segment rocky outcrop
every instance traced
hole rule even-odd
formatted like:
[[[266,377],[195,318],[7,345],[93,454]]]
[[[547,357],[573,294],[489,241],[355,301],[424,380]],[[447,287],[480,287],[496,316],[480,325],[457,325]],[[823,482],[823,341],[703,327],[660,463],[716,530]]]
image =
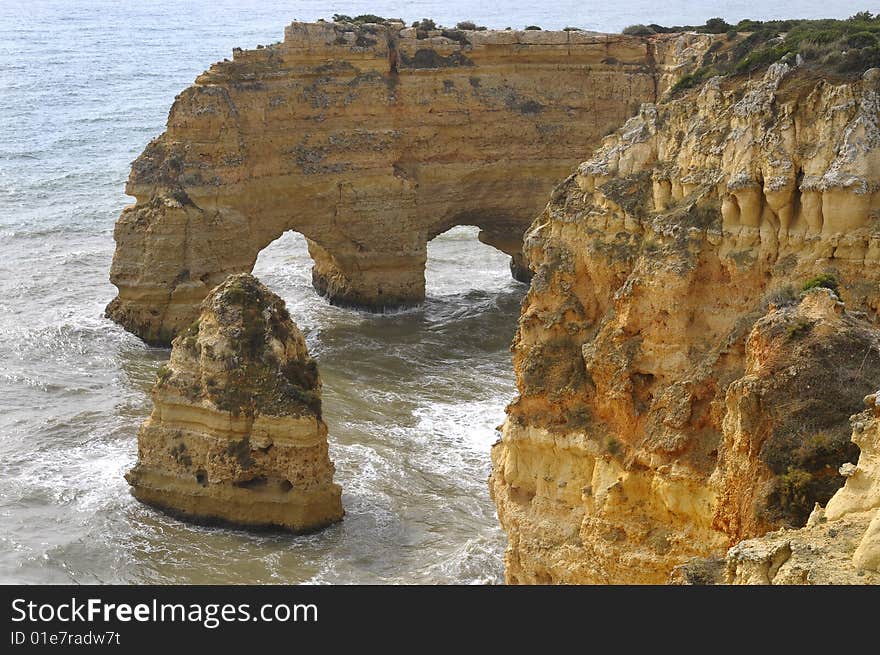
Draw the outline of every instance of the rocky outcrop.
[[[422,302],[427,241],[457,224],[479,225],[481,240],[510,254],[514,276],[526,280],[530,275],[521,255],[522,234],[545,203],[547,192],[608,133],[636,111],[641,102],[655,100],[677,77],[698,65],[713,43],[728,47],[723,35],[664,35],[647,38],[584,32],[420,30],[390,24],[294,23],[286,28],[284,42],[248,51],[235,49],[233,60],[216,63],[175,99],[164,134],[152,141],[134,163],[125,191],[137,200],[122,212],[115,229],[116,250],[110,276],[120,293],[107,309],[108,316],[151,343],[165,344],[195,318],[200,301],[229,274],[251,271],[259,251],[286,231],[295,229],[308,239],[314,286],[333,302],[377,310]]]
[[[844,486],[833,496],[824,509],[817,505],[805,527],[795,530],[783,529],[758,538],[744,541],[731,548],[727,555],[723,582],[730,584],[880,584],[880,423],[876,392],[864,398],[868,410],[852,417],[853,429],[852,441],[862,450],[857,465],[843,464],[840,472],[846,479]]]
[[[138,462],[126,476],[137,499],[191,519],[216,520],[247,526],[275,526],[299,532],[318,528],[343,518],[340,487],[333,483],[334,467],[328,455],[327,428],[321,417],[321,385],[315,362],[309,358],[303,336],[290,318],[282,300],[249,274],[231,275],[203,301],[199,318],[174,340],[170,363],[161,369],[152,392],[154,408],[138,434]]]
[[[501,441],[494,446],[490,488],[509,539],[505,568],[509,582],[664,583],[676,566],[700,557],[705,575],[722,569],[728,547],[778,528],[802,526],[815,503],[825,504],[845,480],[838,467],[855,461],[859,451],[848,441],[848,417],[859,409],[862,397],[880,385],[880,353],[876,317],[880,291],[880,77],[872,70],[860,80],[843,83],[779,63],[755,81],[714,79],[688,97],[644,106],[551,194],[551,201],[525,236],[526,255],[536,273],[524,305],[513,349],[519,396],[509,407]]]

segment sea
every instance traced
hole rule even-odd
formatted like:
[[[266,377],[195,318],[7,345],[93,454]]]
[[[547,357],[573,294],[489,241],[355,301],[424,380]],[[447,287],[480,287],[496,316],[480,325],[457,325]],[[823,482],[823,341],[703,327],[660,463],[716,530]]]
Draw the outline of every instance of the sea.
[[[510,279],[507,257],[476,240],[476,228],[456,227],[429,243],[426,303],[409,311],[375,315],[332,307],[311,289],[309,257],[302,236],[288,232],[261,252],[254,273],[285,300],[319,365],[324,384],[324,411],[346,515],[341,523],[307,536],[204,527],[188,524],[137,503],[122,476],[136,461],[136,431],[151,410],[148,392],[169,350],[148,346],[102,316],[115,291],[107,278],[114,247],[111,230],[122,208],[133,201],[123,193],[130,165],[150,139],[162,133],[172,99],[213,62],[229,57],[234,47],[251,48],[281,40],[288,22],[369,13],[412,21],[427,17],[447,26],[466,19],[494,28],[536,26],[615,31],[633,23],[700,24],[719,14],[730,22],[746,19],[845,17],[867,8],[862,1],[783,0],[759,5],[741,0],[657,3],[649,0],[526,2],[390,1],[168,0],[0,0],[0,583],[142,583],[501,584],[505,538],[488,494],[489,450],[516,390],[509,349],[526,286]]]

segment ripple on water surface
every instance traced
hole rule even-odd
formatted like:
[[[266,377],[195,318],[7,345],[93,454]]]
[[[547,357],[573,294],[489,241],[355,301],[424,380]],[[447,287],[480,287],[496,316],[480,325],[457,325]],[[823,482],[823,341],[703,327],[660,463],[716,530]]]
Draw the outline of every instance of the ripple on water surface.
[[[474,229],[460,228],[433,241],[430,250],[427,302],[419,308],[380,316],[330,307],[310,286],[310,262],[303,238],[287,234],[261,253],[255,273],[285,298],[320,365],[333,456],[347,514],[343,522],[317,534],[297,537],[188,525],[138,504],[130,496],[122,474],[135,462],[137,429],[150,410],[147,392],[168,350],[148,347],[101,316],[114,291],[104,277],[113,248],[107,235],[76,228],[29,228],[23,225],[11,229],[10,240],[20,244],[0,265],[0,270],[19,273],[0,278],[0,307],[9,309],[0,325],[0,341],[6,365],[0,373],[0,513],[5,527],[0,542],[0,580],[31,582],[302,582],[317,583],[458,582],[475,583],[500,582],[504,540],[488,496],[489,450],[513,387],[508,348],[523,288],[508,277],[506,257],[477,242]],[[476,273],[467,289],[447,262],[470,259]],[[20,275],[38,244],[43,250],[40,275]]]

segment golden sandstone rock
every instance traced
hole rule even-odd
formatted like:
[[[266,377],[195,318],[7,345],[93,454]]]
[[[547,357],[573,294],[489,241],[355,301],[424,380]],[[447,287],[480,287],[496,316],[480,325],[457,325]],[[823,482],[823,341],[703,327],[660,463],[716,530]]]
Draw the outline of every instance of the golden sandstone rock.
[[[448,31],[431,37],[397,23],[359,25],[327,23],[288,25],[283,42],[249,51],[235,49],[233,60],[216,63],[175,99],[164,134],[152,141],[134,163],[126,190],[137,202],[123,211],[115,228],[116,251],[110,276],[120,293],[108,308],[107,315],[149,342],[166,344],[195,318],[199,302],[230,273],[250,272],[261,249],[290,229],[304,234],[314,261],[313,282],[332,302],[378,310],[422,302],[427,241],[457,224],[479,225],[481,240],[511,255],[513,275],[524,280],[530,275],[521,254],[522,234],[545,203],[547,192],[607,133],[621,124],[645,101],[654,101],[681,74],[693,68],[718,35],[666,35],[647,38],[573,31]]]
[[[478,225],[481,239],[511,255],[514,275],[527,280],[526,261],[534,272],[513,349],[519,391],[494,450],[490,490],[508,538],[506,577],[512,583],[771,583],[877,582],[880,574],[880,515],[876,394],[848,428],[865,395],[880,388],[880,270],[880,75],[871,70],[859,81],[828,80],[805,68],[776,64],[756,80],[714,78],[686,97],[658,102],[665,90],[726,38],[707,35],[665,35],[646,38],[576,32],[425,32],[395,24],[291,24],[282,42],[215,65],[175,100],[165,132],[134,163],[126,191],[138,200],[117,222],[112,281],[120,290],[107,315],[150,342],[166,343],[177,333],[171,363],[154,388],[155,410],[139,434],[139,461],[128,477],[138,498],[189,516],[309,530],[343,516],[320,414],[318,376],[280,300],[250,277],[226,275],[250,271],[260,250],[288,229],[305,234],[314,263],[313,283],[334,302],[378,310],[422,301],[427,241],[456,224]],[[557,187],[540,215],[545,192],[601,140],[598,150]]]
[[[744,541],[731,548],[727,555],[724,575],[718,580],[731,584],[880,584],[880,422],[880,408],[877,404],[878,392],[865,397],[867,410],[852,417],[853,429],[852,439],[861,450],[857,465],[845,464],[840,471],[847,478],[844,486],[833,496],[824,509],[817,505],[805,527],[797,530],[783,529],[758,538]]]
[[[315,362],[309,358],[303,336],[290,318],[282,300],[249,274],[232,275],[203,301],[198,319],[174,340],[170,363],[160,371],[152,393],[155,408],[138,433],[138,462],[126,477],[136,498],[184,517],[201,520],[217,520],[247,526],[275,526],[298,532],[319,528],[343,518],[339,486],[333,483],[334,467],[328,455],[327,428],[321,417],[321,385]]]
[[[837,469],[859,456],[849,440],[848,417],[860,409],[863,396],[880,387],[880,351],[875,319],[880,293],[880,96],[877,75],[846,83],[828,81],[807,70],[776,64],[755,81],[714,79],[687,97],[644,106],[553,192],[550,203],[525,235],[526,256],[536,272],[524,305],[513,350],[520,396],[510,405],[501,441],[494,446],[490,488],[509,539],[505,575],[513,583],[664,583],[675,568],[695,558],[714,558],[717,573],[729,546],[778,528],[802,526],[815,503],[825,504],[845,480]],[[858,566],[874,567],[877,525],[867,528],[868,506],[855,532],[866,534]],[[835,499],[825,514],[838,512]]]

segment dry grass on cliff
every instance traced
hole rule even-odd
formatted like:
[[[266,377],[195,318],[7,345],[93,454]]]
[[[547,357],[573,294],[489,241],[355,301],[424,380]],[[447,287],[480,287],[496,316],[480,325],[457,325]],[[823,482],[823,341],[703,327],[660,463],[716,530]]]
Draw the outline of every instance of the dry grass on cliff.
[[[795,305],[773,312],[765,322],[765,328],[776,344],[780,359],[764,382],[762,400],[774,420],[772,433],[760,448],[760,458],[777,477],[764,509],[774,521],[781,519],[789,525],[802,526],[817,502],[824,505],[844,482],[837,470],[842,463],[856,461],[860,450],[851,440],[849,417],[862,407],[864,397],[880,384],[880,351],[877,331],[868,323],[845,314],[837,326],[819,325],[800,314]],[[832,288],[837,282],[830,275],[822,275],[804,284],[805,289]]]

